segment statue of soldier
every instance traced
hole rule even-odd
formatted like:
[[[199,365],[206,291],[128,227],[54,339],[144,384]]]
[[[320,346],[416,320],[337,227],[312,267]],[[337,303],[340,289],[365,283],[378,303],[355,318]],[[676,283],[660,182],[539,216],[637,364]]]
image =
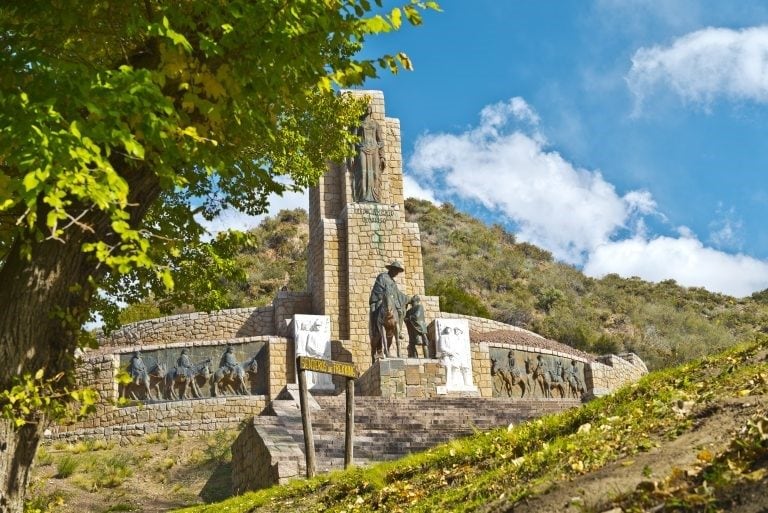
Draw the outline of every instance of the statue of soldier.
[[[396,260],[384,267],[388,270],[378,275],[375,281],[369,298],[370,312],[370,331],[372,335],[377,328],[376,323],[376,314],[384,299],[385,295],[390,296],[398,313],[399,319],[401,323],[405,313],[405,307],[408,302],[407,296],[400,291],[394,279],[398,274],[404,272],[404,268],[400,262]]]
[[[429,354],[427,334],[427,328],[425,320],[424,308],[420,302],[420,297],[414,294],[409,303],[412,306],[405,312],[405,322],[409,335],[408,356],[419,358],[416,348],[419,344],[422,348],[422,353],[424,358],[430,358]]]
[[[356,144],[356,154],[350,166],[353,176],[353,197],[356,202],[380,202],[380,184],[382,172],[386,165],[384,154],[384,140],[380,124],[372,116],[372,108],[369,103],[363,116],[361,124],[356,131],[360,141]]]

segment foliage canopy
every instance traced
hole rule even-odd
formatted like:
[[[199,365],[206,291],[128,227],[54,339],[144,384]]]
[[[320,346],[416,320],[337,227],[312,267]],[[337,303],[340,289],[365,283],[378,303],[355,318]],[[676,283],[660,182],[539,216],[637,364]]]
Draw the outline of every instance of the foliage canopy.
[[[420,25],[423,10],[439,8],[431,1],[403,0],[404,6],[384,9],[380,0],[237,0],[214,2],[176,0],[44,0],[0,3],[0,312],[0,406],[3,412],[20,411],[23,418],[0,419],[0,437],[9,438],[0,452],[0,509],[20,510],[29,466],[42,433],[45,405],[36,390],[49,384],[69,394],[73,355],[82,325],[96,305],[111,325],[116,317],[115,300],[136,301],[152,292],[175,304],[190,302],[207,309],[223,306],[222,279],[236,277],[240,271],[232,262],[235,247],[243,244],[242,235],[227,234],[208,244],[201,223],[230,207],[253,215],[266,210],[268,194],[303,188],[319,179],[329,160],[340,161],[352,151],[350,127],[356,125],[364,105],[336,92],[337,88],[357,86],[383,69],[394,71],[412,66],[404,53],[369,59],[357,56],[368,37],[400,28],[405,23]],[[57,406],[46,411],[56,416]]]
[[[334,93],[333,88],[358,85],[382,68],[411,67],[405,54],[363,60],[356,56],[367,36],[400,28],[404,16],[412,25],[421,23],[421,10],[437,4],[413,1],[384,15],[374,13],[366,0],[324,0],[201,2],[164,1],[88,2],[61,0],[3,6],[0,24],[0,75],[4,76],[0,90],[0,212],[0,262],[6,260],[16,244],[24,257],[35,259],[34,241],[51,240],[69,243],[72,230],[86,235],[81,248],[116,276],[134,273],[110,291],[131,298],[144,291],[146,282],[158,289],[184,280],[186,262],[203,263],[216,272],[233,273],[217,255],[228,256],[227,245],[200,247],[200,218],[210,219],[228,207],[253,214],[265,211],[267,195],[307,186],[323,174],[327,160],[340,160],[348,153],[352,136],[348,130],[360,114],[360,105]],[[213,284],[198,279],[198,290],[184,299],[199,298],[202,306],[215,307],[218,297],[204,293]]]

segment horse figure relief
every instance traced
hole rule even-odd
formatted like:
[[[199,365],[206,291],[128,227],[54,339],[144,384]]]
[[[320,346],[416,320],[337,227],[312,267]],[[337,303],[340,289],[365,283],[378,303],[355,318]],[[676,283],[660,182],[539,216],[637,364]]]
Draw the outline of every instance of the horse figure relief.
[[[207,358],[203,361],[191,366],[177,366],[172,369],[166,374],[165,383],[165,390],[164,397],[168,400],[184,400],[189,398],[187,392],[189,391],[192,398],[202,398],[203,394],[200,387],[204,385],[210,378],[210,367],[211,359]]]
[[[123,399],[142,400],[160,400],[164,397],[161,392],[161,385],[164,381],[166,373],[166,368],[163,363],[159,363],[152,366],[150,370],[136,376],[132,376],[132,381],[123,385],[120,395]]]
[[[557,390],[560,398],[565,398],[565,385],[561,376],[560,370],[562,365],[558,359],[557,365],[558,370],[551,370],[543,359],[542,355],[537,355],[537,363],[532,373],[533,382],[537,384],[544,398],[553,398],[552,390]]]
[[[579,375],[575,360],[571,360],[571,367],[568,371],[562,366],[562,376],[565,383],[567,384],[569,397],[579,399],[583,398],[586,393],[586,388]]]
[[[524,371],[517,367],[513,352],[509,351],[506,365],[502,364],[502,360],[492,359],[491,375],[499,378],[501,391],[505,392],[508,397],[515,397],[514,391],[515,387],[520,387],[520,393],[519,397],[523,398],[532,394],[532,386],[531,375],[526,371]]]
[[[235,359],[231,346],[229,346],[223,356],[219,367],[214,373],[211,380],[211,397],[217,397],[228,392],[235,395],[250,395],[249,388],[246,382],[246,375],[252,383],[258,370],[257,356],[254,356],[242,365]]]

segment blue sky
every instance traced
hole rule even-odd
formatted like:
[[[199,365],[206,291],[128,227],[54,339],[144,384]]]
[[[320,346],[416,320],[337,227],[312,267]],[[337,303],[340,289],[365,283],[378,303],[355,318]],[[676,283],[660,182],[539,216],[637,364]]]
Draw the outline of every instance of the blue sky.
[[[501,222],[519,237],[551,251],[555,257],[597,277],[611,272],[656,281],[671,278],[682,284],[742,296],[768,287],[768,231],[764,229],[768,200],[768,70],[768,3],[755,1],[633,0],[462,0],[442,0],[443,13],[427,13],[424,25],[368,41],[367,51],[373,54],[405,50],[416,69],[367,83],[366,88],[384,90],[387,114],[401,119],[407,194],[452,204],[489,222]],[[275,201],[275,209],[305,200],[297,196]]]

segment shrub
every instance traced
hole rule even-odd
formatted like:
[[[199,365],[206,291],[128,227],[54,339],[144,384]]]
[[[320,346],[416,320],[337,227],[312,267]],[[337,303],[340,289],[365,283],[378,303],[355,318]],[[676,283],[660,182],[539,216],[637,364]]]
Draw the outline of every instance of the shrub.
[[[441,311],[478,317],[491,317],[487,308],[480,299],[468,292],[457,283],[455,279],[451,279],[438,282],[427,291],[427,295],[436,295],[440,297],[440,307]]]
[[[70,455],[66,453],[59,461],[57,465],[57,471],[54,477],[61,479],[67,478],[73,474],[77,468],[79,463],[77,459]]]

